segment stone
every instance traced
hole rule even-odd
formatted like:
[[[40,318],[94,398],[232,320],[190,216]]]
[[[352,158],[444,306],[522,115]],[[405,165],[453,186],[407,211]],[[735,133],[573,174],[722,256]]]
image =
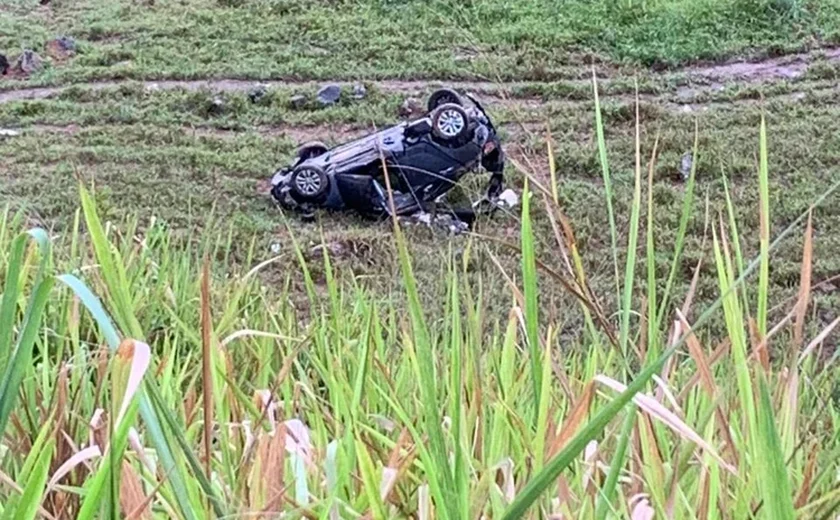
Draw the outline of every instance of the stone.
[[[72,37],[66,36],[61,36],[49,41],[46,46],[47,54],[52,58],[58,60],[63,60],[73,56],[76,52],[76,42]]]
[[[12,69],[15,72],[27,76],[39,71],[43,68],[43,60],[38,54],[30,49],[26,49],[16,60]]]
[[[329,106],[338,102],[341,96],[341,87],[335,84],[330,84],[323,87],[318,91],[317,96],[318,102],[323,106]]]
[[[9,137],[15,137],[20,135],[20,131],[10,129],[0,128],[0,137],[4,138]]]
[[[223,99],[219,97],[214,97],[210,102],[208,108],[208,113],[213,114],[220,114],[224,111],[225,103]]]
[[[307,99],[305,95],[297,94],[299,95],[294,95],[289,98],[289,106],[293,108],[298,109],[305,107],[307,103]]]
[[[400,107],[398,112],[400,117],[407,118],[418,115],[423,113],[424,107],[422,102],[418,99],[413,97],[409,97],[404,101]]]
[[[682,181],[687,181],[690,176],[693,163],[693,156],[691,152],[686,152],[681,159],[679,170]]]
[[[76,49],[76,44],[75,39],[69,36],[60,36],[55,40],[61,48],[67,52],[71,53],[75,53]]]
[[[358,83],[353,86],[353,95],[352,93],[354,99],[360,100],[365,98],[367,94],[366,88],[362,83]]]
[[[257,103],[264,99],[267,93],[268,93],[268,89],[266,85],[258,85],[248,90],[248,97],[252,103]]]

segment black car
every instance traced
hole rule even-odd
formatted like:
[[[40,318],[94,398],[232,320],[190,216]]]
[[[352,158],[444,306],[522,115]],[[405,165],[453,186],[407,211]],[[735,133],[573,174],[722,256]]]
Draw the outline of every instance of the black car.
[[[502,192],[504,156],[492,121],[475,97],[468,94],[462,95],[451,89],[441,89],[431,95],[427,103],[427,112],[423,117],[396,125],[356,140],[331,148],[319,142],[305,144],[299,149],[295,163],[276,172],[272,180],[272,195],[284,208],[300,210],[307,215],[317,208],[336,210],[350,209],[369,216],[393,216],[387,190],[386,173],[392,190],[394,215],[406,215],[426,210],[456,185],[464,174],[482,167],[491,174],[486,199],[492,200]],[[453,210],[457,215],[470,220],[473,213],[471,209]]]

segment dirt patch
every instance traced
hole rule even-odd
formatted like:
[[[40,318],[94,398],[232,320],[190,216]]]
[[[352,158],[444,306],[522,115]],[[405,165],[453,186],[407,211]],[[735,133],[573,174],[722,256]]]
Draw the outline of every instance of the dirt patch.
[[[676,77],[688,78],[690,82],[695,81],[718,84],[729,81],[756,83],[772,80],[788,80],[800,78],[805,74],[811,64],[820,59],[830,62],[840,62],[840,47],[831,47],[808,53],[795,54],[753,62],[739,61],[709,66],[694,66],[664,73],[648,73],[652,77],[661,80]],[[364,82],[380,91],[418,96],[444,86],[477,93],[502,103],[513,97],[517,97],[516,102],[537,106],[542,102],[538,99],[510,95],[514,91],[534,84],[534,82],[516,82],[502,83],[487,81],[401,80],[382,80]],[[356,82],[340,81],[328,82],[275,80],[263,81],[219,78],[200,80],[166,80],[141,82],[146,89],[184,89],[192,91],[205,89],[220,92],[242,92],[250,90],[258,83],[268,87],[283,87],[316,88],[326,83],[331,83],[350,89]],[[0,103],[24,100],[49,98],[59,94],[67,87],[36,87],[32,88],[11,88],[0,92]],[[80,87],[96,90],[132,83],[128,81],[100,81],[76,84]],[[625,77],[608,74],[602,81],[602,86],[613,80],[628,79]],[[590,79],[568,80],[567,83],[589,84]]]
[[[795,54],[753,62],[741,61],[736,61],[718,65],[703,67],[690,67],[682,71],[690,78],[702,78],[707,80],[728,81],[738,80],[752,82],[785,79],[789,80],[802,77],[814,61],[821,57],[830,62],[840,61],[840,48],[829,48],[816,52]]]

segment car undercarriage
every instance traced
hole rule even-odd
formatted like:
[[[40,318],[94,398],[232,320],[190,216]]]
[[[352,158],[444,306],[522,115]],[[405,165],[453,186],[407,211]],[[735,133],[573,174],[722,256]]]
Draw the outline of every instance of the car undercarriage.
[[[478,211],[491,209],[504,188],[504,153],[490,117],[474,96],[461,94],[449,89],[441,89],[431,95],[427,104],[427,114],[415,120],[407,121],[332,148],[316,141],[300,146],[294,163],[277,171],[272,179],[272,197],[284,208],[310,216],[318,209],[337,210],[353,210],[365,216],[402,216],[439,209],[446,194],[456,186],[465,174],[478,170],[489,172],[488,185],[482,198],[467,208],[444,208],[461,221],[471,223]]]

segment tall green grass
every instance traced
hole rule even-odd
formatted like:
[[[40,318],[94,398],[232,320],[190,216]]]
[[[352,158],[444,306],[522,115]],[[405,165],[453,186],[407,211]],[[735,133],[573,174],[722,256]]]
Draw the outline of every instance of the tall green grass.
[[[551,191],[527,181],[521,210],[521,270],[486,273],[508,279],[511,295],[489,295],[466,280],[469,259],[443,253],[441,288],[446,297],[445,316],[433,316],[420,303],[406,233],[394,222],[399,277],[393,300],[377,301],[358,280],[336,268],[326,247],[317,261],[296,241],[278,255],[242,272],[226,263],[231,244],[219,233],[190,246],[154,226],[141,227],[137,221],[102,223],[93,194],[80,187],[81,208],[73,229],[51,257],[51,240],[43,230],[24,231],[21,219],[7,210],[2,216],[0,269],[4,290],[0,306],[0,426],[0,514],[4,518],[194,518],[206,517],[367,518],[829,518],[837,508],[838,412],[833,390],[838,371],[827,349],[832,325],[806,338],[813,257],[811,208],[783,230],[772,230],[767,186],[772,182],[763,120],[759,131],[758,212],[762,225],[756,236],[743,235],[730,215],[710,215],[710,269],[718,282],[719,296],[709,308],[695,310],[691,295],[669,294],[684,267],[684,233],[695,215],[693,171],[673,251],[662,251],[652,231],[655,213],[652,191],[656,150],[641,150],[642,120],[638,121],[633,197],[626,229],[611,227],[616,263],[617,315],[605,317],[587,285],[572,227]],[[774,250],[803,233],[801,287],[789,319],[771,326],[768,287]],[[587,332],[568,343],[539,298],[541,286],[559,282],[580,302]],[[532,222],[540,197],[555,227],[555,249],[568,257],[538,257]],[[512,301],[507,320],[491,321],[484,312],[491,297]],[[479,238],[466,238],[466,257],[491,254]],[[726,335],[717,338],[703,328],[713,319],[723,319]],[[671,257],[667,273],[657,272],[654,260],[661,253]],[[755,259],[739,258],[748,242],[760,251]],[[604,135],[596,102],[596,134]],[[295,295],[293,285],[305,288],[305,302]],[[695,164],[704,158],[695,144]],[[598,156],[607,157],[602,138]],[[646,179],[642,164],[650,154]],[[603,160],[605,180],[612,174]]]

